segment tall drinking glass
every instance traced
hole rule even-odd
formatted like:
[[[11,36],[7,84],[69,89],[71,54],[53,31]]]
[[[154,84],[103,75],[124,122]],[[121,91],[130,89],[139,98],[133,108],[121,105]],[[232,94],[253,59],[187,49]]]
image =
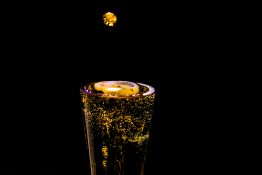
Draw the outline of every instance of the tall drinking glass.
[[[93,82],[81,87],[80,91],[82,102],[86,138],[88,145],[91,175],[144,175],[144,167],[146,159],[149,136],[155,96],[155,89],[151,86],[144,84],[125,81],[103,81],[99,82]]]

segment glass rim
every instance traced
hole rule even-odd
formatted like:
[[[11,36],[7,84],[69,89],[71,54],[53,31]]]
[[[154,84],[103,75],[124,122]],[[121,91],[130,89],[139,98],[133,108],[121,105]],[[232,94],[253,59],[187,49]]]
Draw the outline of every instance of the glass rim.
[[[134,82],[137,84],[145,87],[148,88],[148,91],[144,92],[145,93],[141,93],[130,95],[124,95],[126,96],[121,95],[117,96],[119,95],[108,95],[101,93],[93,93],[93,91],[91,91],[86,88],[89,84],[93,83],[97,83],[95,82],[90,82],[92,83],[88,83],[85,85],[81,86],[80,91],[83,93],[88,95],[101,97],[106,98],[136,98],[148,96],[155,94],[155,88],[153,86],[146,84],[138,82]]]

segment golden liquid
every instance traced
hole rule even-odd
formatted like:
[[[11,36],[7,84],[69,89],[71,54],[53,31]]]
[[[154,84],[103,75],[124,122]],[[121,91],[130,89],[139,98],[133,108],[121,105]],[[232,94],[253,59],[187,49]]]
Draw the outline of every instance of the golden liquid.
[[[91,175],[142,175],[144,171],[144,163],[147,153],[147,148],[149,137],[149,130],[150,130],[154,99],[155,95],[153,94],[145,96],[141,96],[130,98],[109,98],[98,95],[88,95],[84,93],[82,94],[83,100],[83,107],[85,115],[86,129],[86,136],[88,141],[89,157],[90,159]],[[150,90],[141,84],[138,89],[143,93]],[[87,88],[95,94],[97,93],[92,91],[94,86],[92,84]]]

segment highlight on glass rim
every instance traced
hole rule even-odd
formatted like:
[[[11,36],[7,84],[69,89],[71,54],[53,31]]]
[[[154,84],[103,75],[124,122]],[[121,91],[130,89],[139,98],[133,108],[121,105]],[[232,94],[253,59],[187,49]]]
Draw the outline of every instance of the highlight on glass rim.
[[[153,109],[155,98],[155,89],[151,86],[146,84],[127,81],[101,81],[99,82],[93,82],[81,87],[80,91],[82,100],[83,118],[85,125],[85,129],[87,145],[89,152],[91,175],[144,175],[144,166],[147,159],[148,147]]]

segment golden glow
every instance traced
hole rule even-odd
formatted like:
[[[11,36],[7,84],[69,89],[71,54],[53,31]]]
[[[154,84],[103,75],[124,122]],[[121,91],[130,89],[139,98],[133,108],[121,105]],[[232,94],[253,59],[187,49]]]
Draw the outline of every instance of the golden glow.
[[[115,92],[121,90],[121,88],[109,88],[105,89],[108,91],[112,91]]]
[[[101,91],[105,94],[104,95],[122,96],[135,95],[139,93],[139,87],[136,83],[125,81],[102,81],[94,84],[94,87],[97,91]]]
[[[111,12],[108,12],[103,15],[104,24],[110,26],[114,26],[115,22],[116,24],[117,19],[116,15]]]

